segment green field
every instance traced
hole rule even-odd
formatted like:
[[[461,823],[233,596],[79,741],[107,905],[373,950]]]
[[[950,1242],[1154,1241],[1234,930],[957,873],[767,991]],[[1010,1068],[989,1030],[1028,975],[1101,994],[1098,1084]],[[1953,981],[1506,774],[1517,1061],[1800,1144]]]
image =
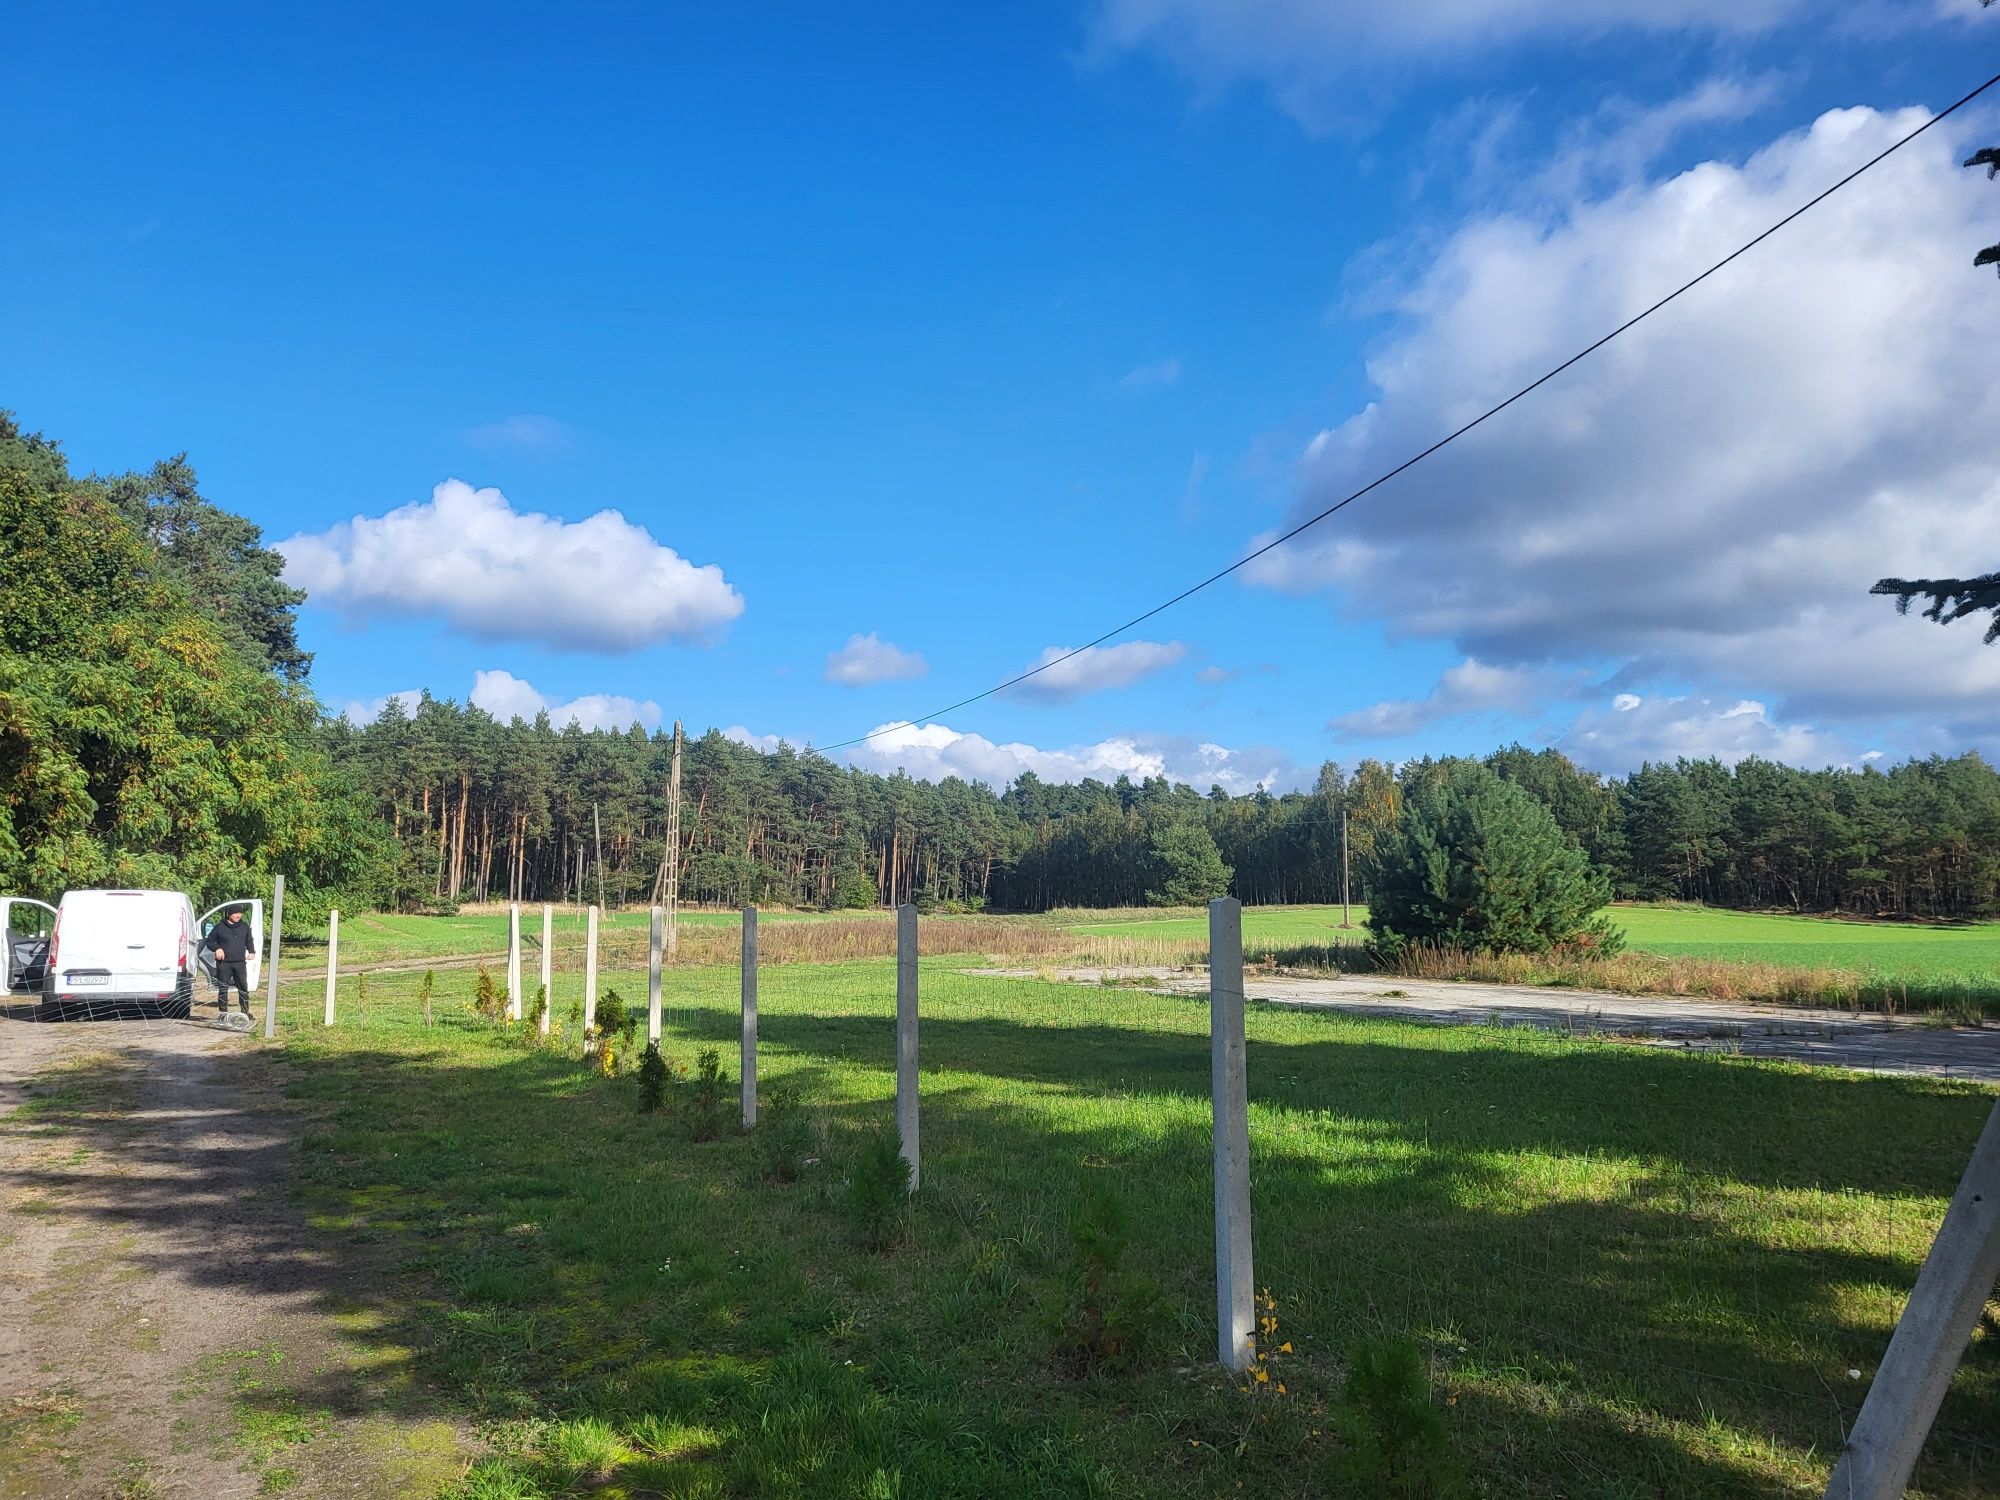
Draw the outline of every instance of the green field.
[[[1770,1496],[1818,1493],[1991,1099],[1966,1085],[1843,1075],[1512,1032],[1450,1030],[1260,1009],[1249,1017],[1257,1279],[1274,1297],[1281,1341],[1271,1383],[1242,1391],[1214,1365],[1206,1007],[1121,990],[980,978],[924,964],[922,1184],[895,1250],[864,1251],[840,1203],[864,1131],[892,1120],[893,970],[887,962],[768,969],[761,994],[766,1130],[696,1144],[681,1118],[638,1115],[632,1078],[602,1079],[577,1059],[572,983],[557,985],[557,1040],[547,1047],[469,1014],[470,975],[440,971],[434,1028],[417,1025],[413,974],[376,977],[363,1014],[344,980],[341,1026],[322,1031],[302,1004],[284,1018],[291,1093],[310,1114],[298,1189],[327,1238],[383,1241],[403,1267],[354,1323],[408,1382],[401,1401],[470,1420],[495,1447],[453,1494],[468,1500],[553,1496],[1375,1496],[1382,1483],[1353,1476],[1335,1408],[1350,1348],[1367,1334],[1415,1340],[1446,1437],[1438,1459],[1466,1493],[1489,1496]],[[1070,1238],[1081,1204],[1109,1187],[1135,1215],[1131,1263],[1164,1293],[1134,1368],[1078,1378],[1056,1355],[1055,1320],[1080,1285]],[[2000,1488],[2000,1352],[1984,1341],[1959,1376],[1920,1474],[1923,1495],[1972,1497]],[[677,972],[666,1019],[666,1054],[683,1066],[712,1044],[735,1074],[736,972],[718,966]],[[798,1089],[813,1134],[796,1183],[767,1180],[768,1099]],[[624,971],[605,982],[643,996],[644,974]]]
[[[1959,980],[1969,985],[2000,985],[2000,921],[1951,926],[1839,920],[1688,907],[1632,905],[1614,907],[1609,914],[1624,929],[1631,947],[1659,953],[1809,966],[1832,966],[1895,979]]]
[[[2000,988],[2000,922],[1942,925],[1839,920],[1669,905],[1628,904],[1607,909],[1633,950],[1661,954],[1815,968],[1832,967],[1885,980],[1959,982],[1970,988]],[[1366,908],[1354,907],[1355,932],[1340,930],[1340,907],[1248,908],[1244,914],[1245,950],[1359,941]],[[1068,913],[1073,930],[1110,936],[1179,936],[1195,942],[1206,938],[1205,916],[1182,913],[1156,917],[1122,914],[1117,920],[1097,921]]]
[[[1619,905],[1608,913],[1627,935],[1628,952],[1611,962],[1554,955],[1541,958],[1432,955],[1408,975],[1779,1002],[1936,1012],[1965,1023],[2000,1013],[2000,923],[1929,925],[1836,920],[1662,905]],[[1206,951],[1207,913],[1185,909],[1094,912],[1072,910],[1011,917],[930,916],[924,919],[926,953],[967,952],[1040,969],[1072,962],[1122,965],[1200,963]],[[433,959],[497,958],[506,948],[506,916],[489,911],[442,917],[359,914],[345,919],[340,939],[342,969]],[[1356,906],[1353,929],[1341,929],[1339,907],[1252,907],[1244,912],[1245,954],[1305,969],[1365,965],[1365,908]],[[783,930],[765,941],[766,961],[825,961],[886,955],[894,938],[889,912],[765,914],[763,924]],[[684,962],[726,962],[733,958],[735,912],[684,911]],[[602,931],[605,962],[640,962],[650,917],[643,910],[606,915]],[[580,967],[585,918],[573,907],[555,916],[557,968]],[[324,942],[307,935],[288,940],[286,969],[296,973],[324,967]],[[538,966],[539,907],[522,910],[529,969]],[[838,950],[815,947],[814,933]]]

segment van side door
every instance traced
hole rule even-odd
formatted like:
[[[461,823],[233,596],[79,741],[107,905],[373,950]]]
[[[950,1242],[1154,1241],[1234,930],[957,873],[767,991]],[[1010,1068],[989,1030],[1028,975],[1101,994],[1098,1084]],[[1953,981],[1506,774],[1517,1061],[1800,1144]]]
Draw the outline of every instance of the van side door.
[[[46,903],[24,897],[0,896],[0,978],[4,992],[19,994],[40,992],[46,978],[50,944],[57,910]]]
[[[259,897],[228,901],[204,914],[196,925],[201,938],[198,947],[198,962],[212,984],[215,978],[214,949],[210,941],[210,934],[232,909],[241,909],[245,912],[244,921],[252,931],[254,950],[249,956],[246,966],[248,988],[254,992],[260,988],[261,965],[266,946],[266,935],[264,931],[264,904]]]

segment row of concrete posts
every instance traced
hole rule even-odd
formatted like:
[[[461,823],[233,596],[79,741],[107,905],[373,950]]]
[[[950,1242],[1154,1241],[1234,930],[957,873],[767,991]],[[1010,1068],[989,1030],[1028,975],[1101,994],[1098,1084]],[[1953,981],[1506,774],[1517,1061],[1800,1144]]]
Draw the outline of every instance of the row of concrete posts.
[[[1254,1356],[1254,1279],[1252,1262],[1240,902],[1227,898],[1211,904],[1211,1031],[1219,1356],[1226,1368],[1240,1372]],[[896,1017],[896,1126],[913,1193],[920,1184],[919,939],[917,908],[906,904],[897,910]],[[741,924],[740,1106],[743,1129],[753,1129],[757,1120],[758,912],[745,907]],[[656,906],[651,914],[648,967],[647,1043],[657,1046],[663,1031],[664,912]],[[523,1017],[521,910],[510,906],[506,965],[507,1015],[516,1021]],[[596,1020],[599,907],[588,907],[583,988],[583,1022],[587,1033]],[[539,1030],[546,1036],[553,1007],[553,905],[542,905]],[[324,1025],[335,1024],[339,912],[329,918]],[[282,877],[273,904],[271,971],[265,1034],[274,1033],[277,980],[277,922],[282,910]]]
[[[1996,1102],[1825,1492],[1826,1500],[1889,1500],[1904,1493],[1940,1404],[2000,1273],[2000,1102]],[[1233,1373],[1254,1361],[1256,1332],[1252,1249],[1241,904],[1231,897],[1210,903],[1210,1034],[1218,1359]],[[907,904],[897,910],[896,1019],[896,1123],[913,1193],[919,1185],[919,913]],[[746,1131],[756,1125],[758,924],[755,908],[743,909],[741,931],[741,1119]],[[648,1042],[656,1046],[662,1035],[664,912],[652,909],[648,972]],[[264,1035],[274,1036],[283,880],[277,877],[273,898]],[[508,1015],[522,1018],[520,907],[510,908],[507,969]],[[588,908],[583,1011],[586,1030],[595,1025],[599,908]],[[540,1030],[548,1033],[552,1008],[553,906],[542,906]],[[330,915],[324,1022],[334,1025],[339,915]]]

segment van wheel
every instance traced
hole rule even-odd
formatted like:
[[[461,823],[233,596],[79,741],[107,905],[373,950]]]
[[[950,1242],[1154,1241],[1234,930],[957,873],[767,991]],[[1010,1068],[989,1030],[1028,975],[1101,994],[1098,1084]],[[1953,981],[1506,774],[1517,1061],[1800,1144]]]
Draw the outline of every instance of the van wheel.
[[[178,977],[173,998],[168,1005],[168,1017],[176,1019],[186,1019],[191,1016],[193,1005],[194,987],[192,975],[184,973]]]

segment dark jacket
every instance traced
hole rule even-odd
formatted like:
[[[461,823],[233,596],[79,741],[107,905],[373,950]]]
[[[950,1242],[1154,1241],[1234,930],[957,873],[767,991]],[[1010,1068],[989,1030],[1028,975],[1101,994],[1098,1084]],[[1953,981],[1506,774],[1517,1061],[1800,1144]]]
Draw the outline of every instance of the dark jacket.
[[[226,918],[210,930],[204,942],[205,949],[212,955],[217,949],[221,950],[224,962],[241,962],[256,951],[255,932],[248,921],[229,922]]]

